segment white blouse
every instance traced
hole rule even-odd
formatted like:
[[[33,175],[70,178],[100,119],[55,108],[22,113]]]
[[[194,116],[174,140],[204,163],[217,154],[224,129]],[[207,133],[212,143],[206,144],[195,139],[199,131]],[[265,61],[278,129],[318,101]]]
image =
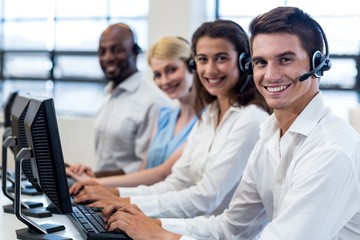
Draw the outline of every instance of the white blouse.
[[[130,196],[131,203],[137,204],[142,211],[149,216],[156,217],[194,217],[200,215],[219,214],[227,208],[233,194],[241,178],[249,156],[255,144],[259,138],[260,124],[269,116],[265,111],[254,105],[243,107],[232,107],[227,110],[221,122],[217,125],[218,113],[219,109],[216,101],[202,116],[202,121],[195,125],[189,137],[183,154],[173,167],[172,172],[164,181],[150,186],[140,186],[133,188],[119,188],[121,197]]]

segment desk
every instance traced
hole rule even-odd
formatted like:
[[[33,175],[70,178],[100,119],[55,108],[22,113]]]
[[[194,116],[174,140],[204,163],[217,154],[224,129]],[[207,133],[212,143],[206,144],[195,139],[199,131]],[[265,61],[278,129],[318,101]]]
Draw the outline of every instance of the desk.
[[[0,216],[0,239],[9,240],[17,239],[15,230],[21,229],[27,227],[27,226],[18,220],[14,214],[4,213],[2,206],[11,203],[11,201],[3,195],[2,191],[0,194],[1,203]],[[49,223],[54,224],[65,225],[65,230],[59,232],[53,233],[55,235],[68,237],[74,240],[79,240],[84,239],[73,225],[67,215],[63,215],[53,214],[53,216],[45,218],[30,218],[38,224]],[[45,202],[45,196],[22,196],[22,200],[27,201],[28,200],[39,202]],[[47,203],[44,203],[44,207],[48,205]]]

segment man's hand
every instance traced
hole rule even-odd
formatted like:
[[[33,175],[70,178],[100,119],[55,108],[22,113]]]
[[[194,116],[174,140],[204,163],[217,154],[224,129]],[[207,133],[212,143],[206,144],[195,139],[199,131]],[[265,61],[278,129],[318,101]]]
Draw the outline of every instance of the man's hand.
[[[123,230],[128,235],[135,240],[150,239],[174,239],[178,240],[182,236],[167,231],[161,227],[161,221],[157,219],[150,218],[144,215],[144,213],[135,205],[127,205],[120,208],[107,219],[104,215],[107,220],[107,227],[109,231],[113,231],[119,229]],[[112,207],[107,207],[102,211],[110,211]]]
[[[80,191],[74,196],[74,202],[77,203],[84,203],[95,202],[100,200],[119,201],[121,202],[121,198],[119,197],[119,193],[117,189],[116,188],[112,188],[104,187],[103,185],[97,184],[89,185],[91,184],[87,184],[83,185]],[[73,191],[76,192],[76,190]],[[73,186],[76,187],[78,186]]]
[[[90,186],[101,185],[94,179],[88,179],[90,180],[81,181],[74,183],[69,189],[70,194],[72,195],[76,195],[86,186]]]
[[[84,173],[80,174],[77,174],[71,171],[71,169],[67,167],[65,170],[66,170],[66,175],[70,177],[77,182],[90,180],[93,179],[95,178],[91,177],[88,175]]]
[[[129,205],[130,201],[125,202],[115,201],[98,201],[97,203],[101,202],[104,206],[103,207],[102,214],[105,222],[107,222],[111,215],[119,209],[127,205]],[[95,202],[94,207],[99,207]]]
[[[73,164],[68,167],[67,167],[73,174],[78,175],[80,176],[84,174],[90,177],[95,177],[93,170],[88,166],[78,163],[74,164]]]
[[[110,205],[111,204],[116,205],[118,209],[119,208],[123,206],[128,205],[130,202],[130,198],[122,198],[118,197],[111,200],[99,200],[92,203],[88,204],[88,206],[93,207],[104,208]]]

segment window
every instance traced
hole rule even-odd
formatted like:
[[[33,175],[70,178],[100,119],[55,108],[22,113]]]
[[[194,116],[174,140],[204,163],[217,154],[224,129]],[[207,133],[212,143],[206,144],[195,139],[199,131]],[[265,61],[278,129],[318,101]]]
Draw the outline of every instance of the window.
[[[147,41],[147,20],[149,5],[149,0],[135,0],[131,1],[119,0],[30,0],[0,0],[1,11],[0,16],[0,87],[2,94],[0,101],[4,101],[10,92],[17,90],[29,92],[33,94],[44,95],[53,98],[58,112],[75,113],[84,115],[94,115],[100,106],[99,97],[103,95],[104,79],[103,74],[98,63],[97,54],[98,40],[101,33],[110,23],[121,22],[127,23],[133,28],[140,46],[144,46]],[[146,66],[144,57],[140,56],[139,68]],[[79,81],[83,84],[83,88],[79,89],[78,85]]]

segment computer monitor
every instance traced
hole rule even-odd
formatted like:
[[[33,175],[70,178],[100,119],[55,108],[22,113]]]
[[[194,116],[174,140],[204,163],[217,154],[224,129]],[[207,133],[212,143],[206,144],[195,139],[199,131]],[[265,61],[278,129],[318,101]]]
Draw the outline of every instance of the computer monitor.
[[[39,225],[30,219],[21,214],[21,207],[19,201],[21,201],[21,196],[19,188],[19,182],[21,167],[24,160],[30,159],[33,174],[35,182],[42,190],[60,214],[72,213],[72,205],[68,188],[68,184],[66,174],[57,122],[56,114],[53,99],[45,97],[33,97],[30,101],[26,115],[24,124],[27,141],[27,147],[22,148],[17,155],[16,160],[15,211],[17,218],[28,226],[30,231],[42,234],[47,234],[64,229],[64,226],[59,226]],[[22,231],[17,232],[18,238],[24,237],[19,235],[25,233]]]
[[[17,93],[12,101],[9,118],[11,119],[10,126],[10,134],[3,139],[2,152],[2,175],[7,176],[2,179],[2,190],[5,196],[14,202],[14,197],[9,192],[8,181],[15,185],[15,177],[7,169],[7,149],[10,147],[13,151],[15,157],[20,148],[28,146],[25,133],[24,122],[25,117],[31,97],[29,94],[23,94]],[[51,212],[40,208],[43,204],[40,202],[25,201],[27,202],[22,202],[22,206],[24,209],[24,214],[35,217],[46,217],[51,216]],[[31,168],[30,159],[23,162],[22,170],[26,178],[21,177],[22,181],[27,179],[32,183],[34,179]],[[41,195],[41,188],[35,189],[24,184],[23,183],[21,193],[29,195]],[[13,204],[12,204],[2,206],[5,213],[14,213],[14,208]],[[13,186],[9,188],[13,190]],[[36,186],[34,182],[32,185]]]
[[[17,91],[15,91],[10,94],[5,102],[4,101],[3,108],[4,126],[5,129],[3,137],[4,135],[5,139],[8,135],[6,133],[11,130],[11,110],[13,103],[19,92]]]
[[[13,139],[14,137],[15,142],[12,147],[15,158],[20,149],[28,146],[26,137],[25,130],[24,122],[30,100],[33,97],[29,94],[18,94],[15,98],[11,110],[11,133]],[[30,160],[23,161],[22,170],[24,174],[29,181],[37,190],[33,195],[40,195],[35,193],[41,193],[41,189],[37,187],[32,171]],[[31,195],[30,191],[28,194]]]
[[[4,103],[2,107],[3,109],[3,124],[4,130],[2,139],[3,141],[4,142],[6,138],[12,134],[11,125],[11,109],[16,98],[18,94],[18,91],[15,91],[10,94],[7,99]],[[13,149],[11,146],[10,149],[13,153]],[[1,176],[3,176],[3,171],[1,171]],[[4,156],[7,157],[7,156],[8,155]]]
[[[11,119],[11,110],[14,105],[17,110],[16,112],[23,112],[24,116],[25,116],[27,108],[30,98],[23,96],[19,96],[17,93],[10,96],[4,107],[4,121],[5,131],[3,135],[2,154],[2,176],[4,176],[2,179],[2,190],[5,196],[14,202],[14,198],[8,193],[7,182],[8,178],[14,185],[14,179],[11,179],[11,176],[9,176],[7,168],[7,149],[10,148],[14,153],[14,146],[16,145],[16,141],[15,136],[14,138],[12,134]],[[11,203],[11,205],[7,205],[3,206],[5,212],[13,212],[13,208]]]

